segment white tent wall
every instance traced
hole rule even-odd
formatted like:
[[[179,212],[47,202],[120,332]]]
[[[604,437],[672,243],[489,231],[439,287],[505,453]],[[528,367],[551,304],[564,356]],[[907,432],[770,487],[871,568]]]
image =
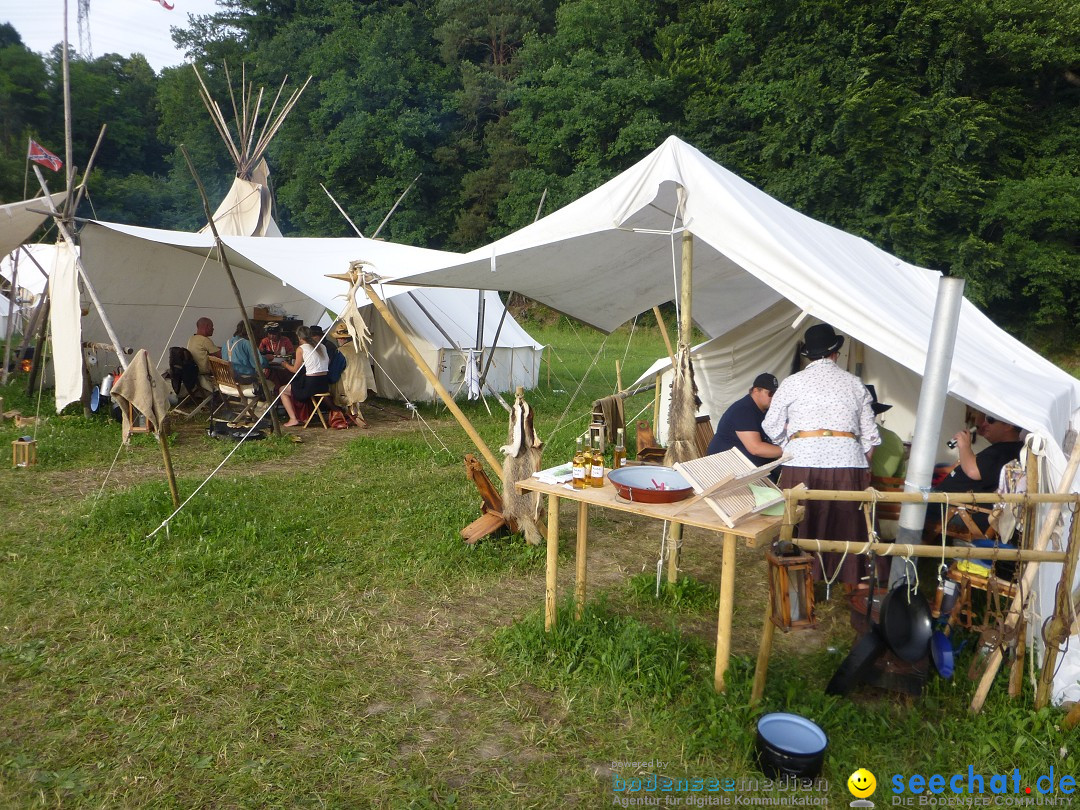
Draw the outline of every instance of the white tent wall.
[[[211,235],[167,231],[93,222],[82,230],[84,265],[122,342],[135,348],[147,348],[161,368],[167,361],[168,346],[185,346],[199,317],[206,316],[215,321],[215,341],[220,345],[232,332],[241,315]],[[275,304],[306,323],[318,323],[327,310],[341,312],[348,287],[343,281],[326,277],[328,273],[345,273],[353,260],[364,260],[378,275],[395,277],[407,269],[441,266],[458,255],[367,239],[266,238],[223,236],[236,283],[249,310],[257,304]],[[407,330],[415,334],[422,353],[428,351],[432,368],[449,363],[438,356],[437,349],[470,348],[475,344],[477,292],[448,289],[422,290],[398,286],[384,286],[381,293],[396,305]],[[382,320],[362,294],[357,301],[374,335],[373,354],[411,400],[426,401],[436,396],[392,333],[383,328]],[[496,390],[508,391],[518,384],[534,387],[540,362],[525,363],[527,356],[543,350],[509,315],[501,331],[491,379]],[[486,294],[485,345],[493,342],[502,305],[496,292]],[[85,340],[109,342],[95,311],[84,319]],[[377,394],[391,398],[402,396],[376,366]],[[414,294],[455,342],[448,341],[410,299]],[[116,361],[103,356],[98,364],[99,374],[114,366]],[[502,357],[502,351],[523,357],[517,365]]]
[[[456,395],[464,382],[464,366],[476,342],[477,292],[453,289],[429,290],[414,289],[407,294],[394,296],[388,304],[422,356],[447,390]],[[435,392],[373,307],[369,306],[360,310],[373,333],[373,344],[391,347],[380,353],[374,371],[379,395],[391,398],[404,397],[411,401],[429,401],[438,398]],[[499,334],[499,342],[487,378],[496,391],[512,391],[518,385],[528,388],[534,387],[538,378],[542,348],[508,315]],[[503,308],[499,295],[489,291],[484,294],[483,364],[487,362]],[[463,313],[470,313],[472,320],[463,317]]]
[[[34,306],[47,287],[48,282],[47,273],[54,263],[57,247],[56,243],[40,243],[42,244],[23,245],[0,259],[0,275],[9,282],[16,278],[17,268],[17,284],[24,297],[30,298],[29,305]]]
[[[641,161],[577,201],[465,257],[460,264],[404,277],[404,283],[516,291],[608,332],[649,308],[679,298],[680,230],[693,234],[693,320],[710,337],[720,337],[749,322],[780,300],[860,341],[873,362],[875,351],[918,378],[924,371],[940,273],[909,264],[872,245],[870,242],[797,213],[673,136]],[[1080,428],[1080,382],[1004,332],[971,303],[963,301],[948,387],[950,397],[1024,427],[1044,441],[1046,474],[1041,479],[1041,489],[1056,490],[1066,470],[1066,437]],[[1080,699],[1080,644],[1065,654],[1054,682],[1054,701]],[[1041,565],[1037,610],[1043,618],[1050,614],[1059,565]],[[897,403],[903,392],[895,389],[886,371],[867,372],[870,383],[881,373],[881,398]],[[753,375],[762,369],[746,370],[744,381],[734,388],[748,388]],[[1076,491],[1077,481],[1064,482],[1069,491]],[[908,384],[898,375],[897,389]]]
[[[820,321],[808,317],[793,328],[800,311],[789,302],[782,300],[757,317],[721,336],[694,347],[692,353],[696,382],[701,403],[698,414],[710,416],[714,428],[728,406],[748,392],[755,377],[762,372],[772,372],[781,380],[791,373],[798,343],[807,327]],[[893,405],[892,409],[878,417],[878,421],[898,434],[903,441],[910,441],[913,436],[921,382],[920,376],[873,349],[864,346],[861,377],[865,382],[874,384],[880,401]],[[669,359],[663,357],[641,376],[635,385],[653,381],[661,373],[658,417],[654,430],[661,443],[667,442],[670,389],[672,378]],[[947,403],[942,426],[949,436],[961,427],[965,412],[965,404],[950,396]],[[855,373],[855,341],[850,338],[844,344],[839,362],[841,366]],[[942,443],[940,461],[955,461],[955,451],[949,451]]]

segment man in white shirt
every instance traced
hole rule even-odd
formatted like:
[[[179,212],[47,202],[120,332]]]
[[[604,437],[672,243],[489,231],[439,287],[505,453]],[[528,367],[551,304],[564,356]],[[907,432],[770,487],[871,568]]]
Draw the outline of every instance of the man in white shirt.
[[[829,324],[818,324],[806,330],[802,354],[811,361],[804,370],[786,378],[776,390],[762,426],[767,435],[793,459],[782,468],[780,485],[787,489],[803,483],[810,489],[856,491],[870,486],[870,456],[881,440],[875,423],[870,394],[860,379],[838,367],[836,361],[844,340]],[[813,501],[805,503],[804,518],[798,529],[799,537],[863,542],[867,538],[865,522],[858,503]],[[864,564],[857,555],[847,555],[841,566],[841,554],[824,553],[824,571],[815,560],[815,576],[832,582],[838,577],[843,583],[854,586],[865,575]],[[882,565],[879,575],[887,575],[887,566]]]

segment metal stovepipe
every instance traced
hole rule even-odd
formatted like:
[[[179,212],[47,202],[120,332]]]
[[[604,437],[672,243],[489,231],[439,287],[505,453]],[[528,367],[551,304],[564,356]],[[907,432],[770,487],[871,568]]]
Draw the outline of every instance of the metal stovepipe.
[[[904,487],[904,492],[924,492],[930,489],[939,446],[942,423],[965,283],[961,278],[942,276],[939,283],[911,449]],[[924,502],[904,503],[900,512],[896,543],[921,543],[927,507]],[[914,565],[896,557],[891,568],[890,585],[905,578]]]

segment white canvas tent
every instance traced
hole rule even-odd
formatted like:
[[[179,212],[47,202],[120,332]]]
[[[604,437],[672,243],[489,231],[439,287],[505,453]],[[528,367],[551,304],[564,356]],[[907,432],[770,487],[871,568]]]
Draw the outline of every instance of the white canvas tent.
[[[0,256],[6,256],[25,242],[44,221],[49,216],[39,212],[49,210],[48,204],[43,197],[0,205]],[[67,193],[60,192],[51,195],[52,203],[59,207]]]
[[[457,266],[409,275],[406,283],[514,290],[607,331],[655,305],[679,299],[680,232],[685,229],[694,236],[692,296],[694,321],[710,337],[722,337],[740,328],[752,331],[758,317],[782,300],[794,311],[832,324],[879,356],[881,364],[907,370],[916,381],[923,371],[940,274],[902,261],[862,239],[811,219],[777,201],[673,136],[646,158],[604,185],[539,221],[468,255]],[[1064,448],[1068,432],[1080,427],[1080,382],[1005,333],[968,301],[963,302],[948,389],[952,398],[1025,427],[1046,440],[1046,489],[1055,489],[1066,467]],[[1066,655],[1054,681],[1054,701],[1080,699],[1080,648]],[[1044,564],[1040,569],[1038,611],[1048,616],[1061,566]],[[744,391],[760,368],[739,369]],[[900,397],[890,386],[879,393],[893,403]]]
[[[122,342],[135,348],[148,348],[154,361],[166,362],[168,346],[185,345],[199,317],[208,316],[215,322],[215,341],[221,343],[239,319],[235,298],[218,257],[212,234],[177,232],[90,221],[81,232],[83,264]],[[222,236],[229,260],[246,305],[273,304],[307,323],[317,323],[326,311],[341,312],[348,284],[325,275],[345,272],[353,260],[365,260],[379,275],[394,279],[408,270],[442,266],[456,258],[454,254],[367,239],[272,238],[252,236]],[[460,387],[463,351],[474,347],[477,323],[477,293],[457,290],[419,290],[409,287],[385,287],[388,302],[450,392]],[[420,401],[436,399],[436,395],[395,338],[383,329],[381,319],[365,298],[357,302],[372,332],[377,394],[390,398]],[[542,348],[508,315],[500,334],[489,378],[495,390],[508,391],[518,385],[533,387],[538,376]],[[496,292],[486,295],[484,358],[491,352],[501,308]],[[106,342],[105,332],[95,311],[84,317],[84,340]],[[105,357],[98,367],[114,364]],[[436,327],[422,310],[439,321]]]

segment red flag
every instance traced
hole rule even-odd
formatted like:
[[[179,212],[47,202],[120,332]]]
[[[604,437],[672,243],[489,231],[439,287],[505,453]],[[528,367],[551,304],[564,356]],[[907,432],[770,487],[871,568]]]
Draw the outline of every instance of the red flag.
[[[33,140],[29,141],[28,159],[45,166],[54,171],[59,171],[63,166],[62,160],[57,156],[49,151]]]
[[[153,0],[158,3],[167,10],[173,10],[176,4],[171,4],[165,0]]]

